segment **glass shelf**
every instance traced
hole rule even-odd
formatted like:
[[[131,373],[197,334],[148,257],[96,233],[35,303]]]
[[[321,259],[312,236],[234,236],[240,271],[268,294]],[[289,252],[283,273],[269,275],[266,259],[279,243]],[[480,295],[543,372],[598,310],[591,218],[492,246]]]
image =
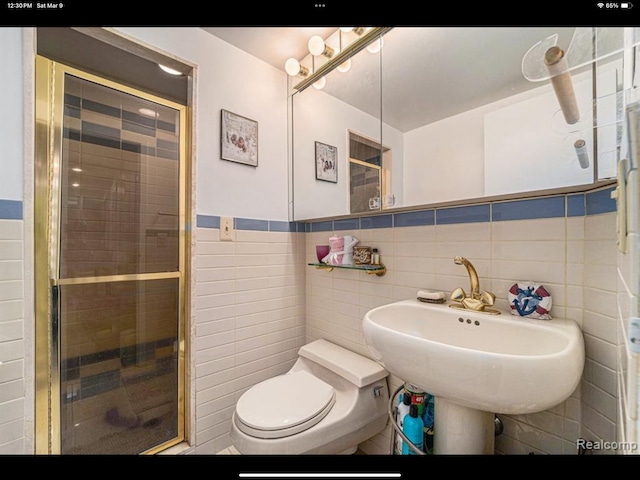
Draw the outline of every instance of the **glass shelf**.
[[[605,27],[577,27],[566,53],[567,67],[565,71],[570,72],[595,62],[603,60],[628,48],[638,45],[640,41],[640,31],[638,27],[633,28]],[[557,45],[558,35],[554,34],[540,41],[529,49],[522,59],[522,72],[525,78],[532,82],[546,81],[552,77],[544,62],[545,52],[551,47]],[[560,71],[555,74],[565,73]]]
[[[386,268],[383,263],[376,265],[331,265],[323,263],[310,263],[307,265],[316,267],[317,269],[321,269],[330,271],[334,269],[345,269],[365,271],[368,274],[374,274],[377,276],[383,276],[386,272]]]

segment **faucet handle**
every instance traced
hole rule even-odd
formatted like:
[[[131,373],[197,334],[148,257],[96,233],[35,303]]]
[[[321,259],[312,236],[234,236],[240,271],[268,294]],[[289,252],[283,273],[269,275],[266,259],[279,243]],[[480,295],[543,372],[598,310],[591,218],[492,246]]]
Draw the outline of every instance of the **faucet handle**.
[[[480,296],[480,299],[483,305],[488,306],[493,306],[495,303],[495,299],[496,297],[494,293],[487,291],[483,291]]]
[[[450,299],[454,301],[461,302],[466,298],[466,294],[462,288],[460,287],[459,287],[452,291],[452,292],[450,296]]]

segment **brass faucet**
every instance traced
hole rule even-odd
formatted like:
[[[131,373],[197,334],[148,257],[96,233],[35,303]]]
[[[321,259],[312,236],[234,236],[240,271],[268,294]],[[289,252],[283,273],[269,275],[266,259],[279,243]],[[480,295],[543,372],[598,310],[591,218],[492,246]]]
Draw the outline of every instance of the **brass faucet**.
[[[451,294],[451,300],[458,303],[453,303],[449,305],[451,308],[466,309],[493,314],[501,314],[497,309],[487,308],[495,305],[495,296],[492,292],[486,291],[480,292],[479,279],[476,271],[473,265],[466,258],[459,256],[454,256],[454,263],[458,265],[463,265],[466,267],[470,281],[470,294],[466,295],[465,291],[460,287],[455,289]]]

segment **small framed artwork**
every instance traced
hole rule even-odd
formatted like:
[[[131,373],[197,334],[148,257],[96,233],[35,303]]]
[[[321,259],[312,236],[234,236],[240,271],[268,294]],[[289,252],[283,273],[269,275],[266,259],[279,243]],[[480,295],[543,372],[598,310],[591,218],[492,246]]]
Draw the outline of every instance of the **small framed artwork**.
[[[316,176],[316,180],[320,180],[330,182],[337,183],[337,147],[329,145],[316,141],[315,146]]]
[[[258,122],[223,109],[221,112],[221,159],[257,167],[258,163]]]

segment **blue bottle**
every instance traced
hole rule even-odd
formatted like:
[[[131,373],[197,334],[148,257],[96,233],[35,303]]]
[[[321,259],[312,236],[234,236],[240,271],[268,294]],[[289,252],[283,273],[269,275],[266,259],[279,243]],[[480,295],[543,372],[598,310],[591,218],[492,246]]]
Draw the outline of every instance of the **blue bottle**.
[[[398,426],[402,431],[404,418],[409,414],[411,402],[411,395],[404,395],[401,393],[399,397],[399,404],[397,408],[397,416],[396,421]],[[402,454],[402,444],[404,443],[400,435],[396,433],[396,448],[395,453],[399,455]]]
[[[402,430],[404,434],[418,449],[423,450],[424,428],[423,418],[418,415],[418,407],[415,403],[410,405],[409,415],[405,416]],[[416,455],[416,452],[408,446],[406,442],[403,441],[402,452],[403,455]]]

